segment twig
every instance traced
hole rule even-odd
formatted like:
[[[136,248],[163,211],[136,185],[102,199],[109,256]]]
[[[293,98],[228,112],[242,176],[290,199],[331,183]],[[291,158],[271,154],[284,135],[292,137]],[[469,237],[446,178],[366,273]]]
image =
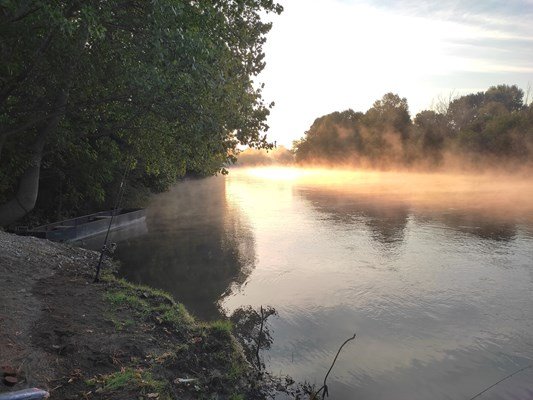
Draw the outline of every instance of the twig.
[[[354,335],[343,342],[339,349],[324,379],[324,381],[323,385],[316,393],[314,397],[316,400],[316,395],[317,397],[320,392],[322,392],[322,399],[324,399],[327,395],[329,398],[329,393],[327,384],[326,382],[329,375],[332,369],[335,364],[338,357],[343,347],[350,341],[354,340],[356,336],[355,332]]]
[[[473,400],[477,398],[486,392],[500,383],[523,371],[533,367],[533,365],[529,365],[514,372],[495,383],[477,394],[473,397],[468,400]]]

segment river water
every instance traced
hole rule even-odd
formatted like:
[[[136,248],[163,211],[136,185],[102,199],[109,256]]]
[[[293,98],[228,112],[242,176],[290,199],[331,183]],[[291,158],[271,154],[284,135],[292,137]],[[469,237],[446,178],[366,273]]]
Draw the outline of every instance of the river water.
[[[434,175],[280,168],[232,169],[229,176],[183,181],[170,191],[153,198],[148,209],[145,229],[132,235],[116,236],[119,243],[117,255],[122,263],[121,274],[131,280],[167,290],[199,317],[211,319],[245,305],[275,307],[279,315],[269,321],[275,342],[265,356],[269,369],[276,374],[287,374],[298,380],[320,384],[340,344],[354,333],[358,336],[343,349],[328,380],[330,399],[468,399],[497,381],[533,362],[533,180],[500,176]],[[480,399],[533,399],[533,369],[526,369],[481,395]]]

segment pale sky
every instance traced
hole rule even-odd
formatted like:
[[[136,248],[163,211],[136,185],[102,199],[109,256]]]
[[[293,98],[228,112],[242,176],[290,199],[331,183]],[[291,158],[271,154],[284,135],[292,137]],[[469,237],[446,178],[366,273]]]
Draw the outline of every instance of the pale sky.
[[[290,147],[293,140],[300,138],[317,117],[335,111],[341,111],[349,108],[364,112],[388,91],[407,98],[413,118],[417,112],[430,107],[436,98],[485,90],[494,84],[516,84],[524,90],[533,82],[533,0],[461,0],[278,0],[286,10],[279,16],[269,16],[274,24],[264,47],[267,66],[257,80],[266,84],[263,93],[266,101],[276,103],[269,118],[268,139]]]

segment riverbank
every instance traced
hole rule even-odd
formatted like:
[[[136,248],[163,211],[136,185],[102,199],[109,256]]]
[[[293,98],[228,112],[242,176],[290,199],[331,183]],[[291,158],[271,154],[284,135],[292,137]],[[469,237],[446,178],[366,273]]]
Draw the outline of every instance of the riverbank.
[[[0,392],[36,386],[50,391],[51,398],[64,399],[197,399],[201,398],[230,399],[264,398],[264,389],[256,379],[257,374],[245,359],[241,348],[231,333],[231,325],[227,320],[207,324],[195,320],[183,307],[164,292],[131,284],[112,275],[113,264],[106,261],[102,283],[92,284],[94,270],[99,254],[89,250],[30,237],[22,237],[0,232],[0,269],[2,276],[0,283],[0,365],[15,369],[17,383],[9,388],[4,379],[0,384]]]

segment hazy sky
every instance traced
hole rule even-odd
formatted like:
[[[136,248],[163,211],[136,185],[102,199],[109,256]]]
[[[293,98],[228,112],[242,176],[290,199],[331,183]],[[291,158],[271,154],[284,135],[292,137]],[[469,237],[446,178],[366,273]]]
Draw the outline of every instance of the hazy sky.
[[[529,83],[533,84],[533,0],[461,0],[278,0],[286,10],[279,16],[270,17],[274,24],[265,47],[267,66],[259,78],[266,86],[263,93],[266,100],[276,103],[269,119],[269,139],[290,147],[293,140],[301,137],[316,118],[327,113],[351,108],[357,111],[365,111],[386,92],[393,92],[407,98],[413,118],[419,110],[428,108],[437,97],[483,90],[498,83],[516,84],[525,90]]]

